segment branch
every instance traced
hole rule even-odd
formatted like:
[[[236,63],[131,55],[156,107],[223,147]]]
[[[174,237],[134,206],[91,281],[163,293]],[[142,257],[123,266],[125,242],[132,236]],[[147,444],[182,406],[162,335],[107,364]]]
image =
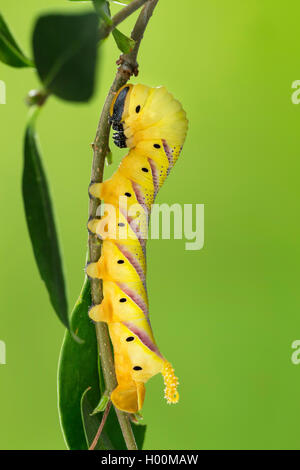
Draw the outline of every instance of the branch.
[[[137,75],[138,71],[138,66],[136,61],[141,41],[150,18],[159,0],[147,0],[138,18],[131,35],[132,39],[136,42],[132,51],[128,54],[122,55],[117,63],[120,65],[103,107],[95,138],[93,145],[93,159],[91,177],[91,182],[96,182],[101,183],[103,179],[105,157],[109,151],[109,135],[110,131],[109,112],[112,101],[118,89],[127,82],[131,75]],[[116,387],[117,383],[115,373],[113,357],[107,325],[101,321],[95,324],[96,330],[98,346],[106,388],[110,392]],[[116,409],[118,419],[128,450],[137,450],[136,444],[128,414]],[[101,241],[93,234],[89,234],[89,251],[90,261],[94,262],[98,261],[101,254]],[[98,304],[102,302],[103,297],[102,282],[96,279],[91,279],[91,290],[93,303]],[[89,210],[89,218],[96,217],[100,202],[95,199],[90,199]]]

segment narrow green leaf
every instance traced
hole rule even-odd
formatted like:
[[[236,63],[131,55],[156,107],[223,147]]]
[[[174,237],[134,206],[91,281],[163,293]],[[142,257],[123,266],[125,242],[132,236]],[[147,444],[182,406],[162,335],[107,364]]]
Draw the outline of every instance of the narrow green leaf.
[[[102,19],[108,26],[112,25],[109,3],[105,0],[93,0],[94,5],[96,12],[100,15]]]
[[[35,258],[41,277],[45,283],[50,297],[51,302],[57,315],[65,326],[69,328],[67,299],[62,264],[51,199],[46,176],[42,163],[35,128],[35,120],[33,117],[29,122],[26,129],[24,144],[24,162],[22,188],[26,219]]]
[[[113,36],[118,47],[123,53],[128,54],[133,48],[135,44],[135,41],[125,35],[120,31],[116,28],[112,31]]]
[[[13,37],[1,13],[0,14],[0,60],[10,66],[19,68],[24,67],[33,67],[34,65],[32,61],[25,56]]]
[[[98,27],[99,21],[96,13],[87,13],[71,15],[53,14],[41,16],[37,21],[33,34],[33,48],[36,67],[40,78],[46,89],[57,96],[67,101],[84,102],[88,101],[93,95],[97,60],[98,40]]]
[[[101,397],[99,403],[96,407],[92,412],[91,415],[98,414],[96,413],[102,412],[104,411],[110,399],[110,397],[108,394],[104,393]]]
[[[99,364],[95,328],[88,316],[88,310],[91,304],[90,283],[86,278],[82,290],[71,316],[72,330],[85,341],[81,345],[73,341],[69,332],[66,331],[60,355],[58,375],[58,397],[60,420],[66,443],[69,449],[87,449],[93,440],[102,418],[102,413],[90,416],[98,404],[101,396],[105,392],[102,379],[99,384]],[[98,445],[109,449],[113,448],[119,450],[126,449],[125,444],[115,412],[112,407],[103,431],[103,435]],[[133,425],[133,429],[139,448],[142,449],[146,427]]]
[[[81,403],[81,409],[82,421],[84,424],[84,429],[86,441],[87,448],[89,448],[93,441],[96,435],[98,429],[101,423],[103,412],[97,416],[92,416],[93,411],[92,406],[90,399],[90,388],[88,388],[82,396]],[[104,426],[99,440],[94,450],[114,450],[113,444],[110,440],[106,430],[106,426]],[[110,412],[114,411],[111,408]],[[115,424],[118,426],[118,423]]]
[[[68,449],[76,450],[87,449],[84,430],[82,425],[80,404],[82,395],[87,388],[91,386],[92,399],[96,405],[99,398],[99,387],[97,357],[98,356],[94,326],[88,317],[88,310],[91,305],[90,283],[86,278],[82,290],[71,315],[71,323],[72,329],[85,342],[80,345],[73,340],[69,332],[66,332],[64,338],[60,355],[58,371],[58,400],[60,420],[62,429]]]
[[[110,149],[106,155],[106,163],[107,165],[111,165],[113,161],[113,156],[111,151],[110,152]]]
[[[87,2],[87,1],[92,2],[96,12],[99,14],[106,23],[106,24],[111,25],[112,23],[110,16],[109,5],[108,0],[70,0],[68,1],[79,2],[77,1],[84,2],[82,1]]]

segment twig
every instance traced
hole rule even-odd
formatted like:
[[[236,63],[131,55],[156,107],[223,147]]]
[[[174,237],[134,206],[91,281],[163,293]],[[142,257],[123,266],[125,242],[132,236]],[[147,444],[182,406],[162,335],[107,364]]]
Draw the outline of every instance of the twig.
[[[94,439],[90,447],[89,446],[89,450],[94,450],[98,442],[100,437],[106,421],[111,407],[111,402],[110,400],[106,407],[104,412],[103,415],[101,422]]]
[[[109,151],[109,134],[110,130],[109,115],[110,107],[114,96],[121,86],[127,82],[131,75],[138,73],[137,56],[141,41],[149,20],[159,0],[148,0],[141,11],[134,28],[131,36],[135,41],[135,45],[132,51],[128,54],[122,55],[118,62],[119,66],[116,76],[105,101],[102,111],[93,145],[93,158],[91,178],[91,182],[96,182],[101,183],[103,180],[105,158]],[[115,388],[117,384],[112,353],[107,325],[101,321],[95,324],[98,345],[106,388],[110,392]],[[136,444],[128,414],[116,409],[119,422],[128,450],[137,450]],[[101,243],[96,235],[89,234],[89,249],[90,261],[97,262],[101,254]],[[96,279],[91,279],[91,290],[93,303],[97,304],[101,303],[103,298],[102,283]],[[95,199],[91,199],[89,207],[89,218],[94,218],[97,214],[100,202]]]

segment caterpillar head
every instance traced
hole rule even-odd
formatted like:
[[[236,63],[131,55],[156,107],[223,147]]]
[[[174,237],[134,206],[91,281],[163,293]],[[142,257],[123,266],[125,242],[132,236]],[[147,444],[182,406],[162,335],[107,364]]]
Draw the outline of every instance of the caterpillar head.
[[[110,120],[112,124],[112,128],[116,131],[113,135],[113,139],[116,145],[122,148],[125,147],[132,147],[133,143],[132,138],[134,133],[139,126],[140,118],[143,112],[144,107],[152,89],[147,86],[139,84],[135,85],[130,84],[126,84],[118,90],[112,102],[110,110]]]
[[[124,132],[124,128],[123,123],[124,117],[125,105],[128,102],[127,97],[130,93],[132,85],[126,85],[121,87],[114,98],[110,110],[110,121],[112,125],[113,130],[116,131],[113,135],[114,142],[118,147],[122,148],[126,147],[126,138]]]

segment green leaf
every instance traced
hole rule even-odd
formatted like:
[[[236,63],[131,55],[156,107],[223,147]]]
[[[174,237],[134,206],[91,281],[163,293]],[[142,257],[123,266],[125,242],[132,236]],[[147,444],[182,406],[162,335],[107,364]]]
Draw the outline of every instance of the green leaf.
[[[69,328],[67,299],[62,264],[51,199],[46,176],[42,163],[34,123],[33,117],[28,124],[26,130],[24,144],[24,162],[22,188],[26,219],[35,258],[41,277],[45,283],[49,294],[52,305],[57,315],[65,326]]]
[[[106,161],[107,165],[111,165],[113,161],[113,156],[111,151],[109,150],[107,154],[106,155]]]
[[[92,416],[93,411],[92,407],[92,403],[89,396],[90,388],[88,388],[82,396],[81,403],[81,407],[82,421],[84,424],[84,429],[86,441],[87,448],[89,448],[93,441],[96,435],[98,429],[101,423],[103,412],[97,416]],[[114,450],[113,444],[110,440],[104,425],[101,435],[95,448],[95,450]],[[110,412],[114,411],[111,408]],[[118,426],[118,423],[115,424]]]
[[[51,14],[42,16],[38,19],[33,32],[33,48],[36,67],[40,78],[46,90],[67,101],[84,102],[88,101],[93,95],[97,60],[98,40],[98,25],[99,21],[96,13],[86,13],[73,15]]]
[[[99,403],[96,407],[92,412],[91,415],[98,414],[96,413],[102,412],[104,411],[107,405],[110,400],[110,398],[109,394],[105,393],[101,396]]]
[[[120,31],[116,28],[112,31],[113,36],[118,47],[123,53],[128,54],[133,48],[135,44],[135,41],[125,35]]]
[[[68,0],[70,1],[77,2],[75,1],[88,2],[86,1],[92,2],[96,12],[103,18],[108,25],[111,25],[112,23],[110,16],[108,0]]]
[[[10,66],[19,68],[24,67],[33,67],[34,65],[32,61],[25,56],[19,47],[12,35],[3,17],[0,12],[0,60]]]
[[[60,355],[58,375],[58,396],[60,420],[66,443],[69,449],[87,449],[93,440],[102,418],[103,412],[90,416],[98,404],[105,390],[102,381],[99,382],[99,369],[97,345],[95,327],[88,317],[88,310],[91,304],[90,284],[86,278],[82,290],[71,316],[72,329],[85,341],[82,345],[73,341],[70,333],[66,331]],[[105,424],[102,435],[98,444],[101,448],[122,450],[126,447],[114,409],[112,408]],[[146,426],[132,425],[139,448],[142,448]]]
[[[94,7],[97,13],[101,16],[102,20],[107,24],[105,25],[112,25],[112,21],[111,19],[109,3],[105,0],[93,0]]]
[[[83,287],[79,297],[71,315],[71,325],[73,330],[84,341],[81,345],[73,341],[69,332],[66,332],[64,338],[60,355],[58,371],[58,400],[60,420],[66,443],[69,449],[78,450],[87,448],[84,430],[82,425],[80,404],[82,395],[88,387],[92,388],[92,399],[96,404],[99,396],[99,385],[97,359],[97,349],[95,333],[95,328],[88,316],[88,310],[91,305],[90,283],[86,278]]]

